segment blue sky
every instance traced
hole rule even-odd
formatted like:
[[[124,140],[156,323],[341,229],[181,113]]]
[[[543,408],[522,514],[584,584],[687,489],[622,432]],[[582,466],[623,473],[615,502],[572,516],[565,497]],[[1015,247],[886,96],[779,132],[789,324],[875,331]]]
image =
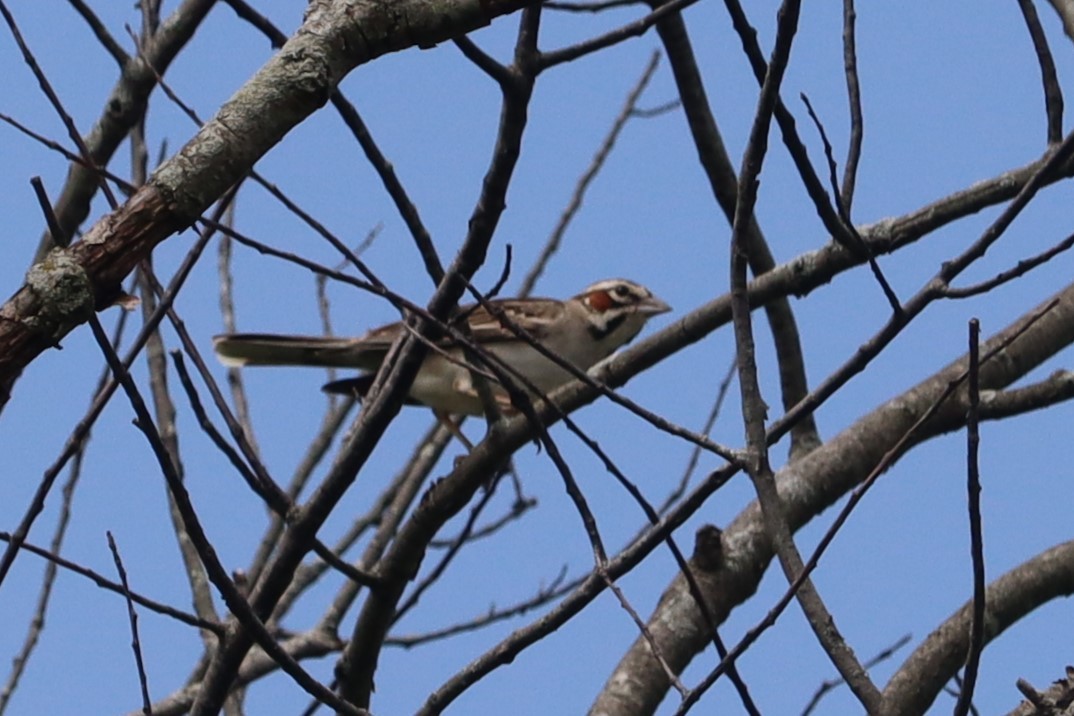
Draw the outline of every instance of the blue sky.
[[[865,112],[865,145],[853,214],[858,225],[892,217],[1037,158],[1044,148],[1044,106],[1035,56],[1015,3],[864,4],[859,8],[858,43]],[[656,329],[727,289],[729,229],[711,197],[680,111],[630,122],[538,288],[540,294],[565,298],[600,277],[626,276],[644,283],[677,310],[652,322]],[[886,475],[858,509],[816,573],[817,586],[858,655],[868,657],[910,632],[915,645],[969,596],[970,580],[963,480],[964,436],[952,435],[920,447]],[[460,245],[493,146],[499,90],[450,44],[388,56],[354,72],[342,83],[407,188],[445,261]],[[515,254],[507,293],[518,286],[659,40],[651,33],[543,75],[535,93],[522,155],[480,285],[496,281],[507,243]],[[112,575],[105,530],[115,535],[134,589],[186,609],[190,599],[166,512],[165,485],[122,397],[115,398],[94,430],[63,553],[71,559]],[[591,566],[586,536],[549,460],[528,446],[516,457],[524,488],[540,506],[493,539],[474,545],[398,627],[401,634],[421,632],[527,598],[566,566],[573,577]],[[334,113],[325,109],[297,128],[258,164],[258,170],[350,244],[383,227],[364,259],[390,287],[422,303],[432,288],[406,230],[374,174]],[[983,428],[982,461],[987,567],[990,579],[1070,536],[1066,490],[1070,480],[1069,406]],[[139,706],[124,603],[71,574],[58,579],[44,635],[8,713],[70,713],[74,692],[82,713],[124,713]],[[609,594],[571,623],[458,700],[454,713],[578,713],[584,711],[637,631]],[[964,352],[967,319],[978,316],[988,336],[1069,282],[1071,258],[1064,257],[987,298],[930,307],[874,364],[817,413],[826,438]],[[104,361],[85,327],[33,362],[0,419],[0,445],[5,445],[0,530],[14,529],[39,479],[84,411]],[[80,130],[88,131],[117,76],[116,67],[71,8],[58,2],[12,4],[24,34]],[[242,569],[260,539],[265,512],[194,424],[184,398],[176,394],[184,469],[196,506],[228,569]],[[807,3],[782,93],[819,168],[824,158],[797,94],[808,93],[842,159],[848,129],[837,3]],[[167,75],[169,85],[206,118],[271,55],[261,36],[219,5]],[[858,270],[794,302],[813,384],[846,360],[887,316],[887,305],[871,277]],[[1018,625],[984,654],[977,704],[985,714],[1014,708],[1019,676],[1043,688],[1070,662],[1071,606],[1057,601]],[[318,370],[247,371],[254,424],[266,465],[286,481],[321,422],[323,374]],[[20,286],[43,225],[28,179],[38,175],[55,198],[67,169],[62,158],[5,126],[0,128],[0,208],[5,218],[6,260],[0,263],[0,284],[9,295]],[[798,713],[819,683],[835,673],[794,605],[739,664],[764,714]],[[702,2],[685,15],[717,120],[737,163],[752,121],[757,89],[720,3]],[[700,428],[733,354],[728,330],[722,330],[632,380],[625,393],[676,423]],[[300,269],[236,248],[235,278],[238,325],[245,330],[304,333],[320,330],[313,279]],[[411,712],[445,679],[531,616],[416,650],[386,649],[378,674],[374,710],[385,715]],[[677,482],[692,449],[605,402],[580,410],[577,419],[655,503]],[[756,212],[778,262],[822,246],[827,238],[778,139],[772,138]],[[966,279],[980,280],[1056,242],[1071,231],[1069,185],[1049,187]],[[371,503],[431,420],[426,411],[408,408],[398,418],[324,532],[328,542]],[[609,546],[622,545],[645,520],[594,457],[560,428],[553,432],[585,490]],[[240,193],[235,222],[245,234],[329,265],[338,260],[331,248],[252,184]],[[881,264],[899,295],[908,297],[998,214],[994,208],[943,229]],[[162,698],[183,684],[201,649],[196,633],[144,612],[140,621],[153,698]],[[64,132],[6,33],[0,41],[0,111],[65,144]],[[0,589],[0,662],[15,655],[35,600],[43,564],[24,554]],[[176,305],[203,351],[220,328],[215,257],[207,254]],[[336,331],[355,334],[396,317],[389,304],[338,285],[330,290]],[[637,8],[597,16],[545,12],[541,47],[559,48],[637,16]],[[621,584],[639,613],[648,614],[676,568],[660,550]],[[147,123],[152,153],[164,141],[170,155],[194,134],[190,122],[156,92]],[[686,549],[701,523],[728,523],[753,497],[747,481],[738,477],[677,535]],[[721,631],[732,643],[763,615],[786,586],[781,572],[769,570],[756,597],[733,614]],[[250,690],[248,713],[295,713],[308,697],[279,676]],[[1072,49],[1050,7],[1039,7],[1065,89],[1074,73]],[[472,36],[487,52],[507,61],[518,19],[506,17]],[[286,626],[301,630],[314,622],[340,581],[333,576],[307,596]],[[132,3],[96,3],[94,8],[124,47],[130,44],[122,25],[139,25]],[[739,445],[743,435],[735,387],[714,431],[715,440]],[[167,278],[193,241],[190,233],[171,238],[153,255],[158,273]],[[773,355],[762,323],[758,323],[762,386],[770,405],[778,407]],[[675,98],[674,82],[664,60],[639,104],[653,108]],[[301,22],[298,4],[269,1],[260,9],[288,34]],[[748,7],[766,53],[771,44],[776,3]],[[47,543],[60,508],[57,491],[32,533],[32,542]],[[701,708],[735,714],[739,702],[722,682]],[[803,550],[814,544],[831,518],[827,512],[798,535]],[[823,701],[822,713],[857,712],[843,690]],[[690,686],[711,667],[712,653],[699,657],[683,677]],[[1037,370],[1036,378],[1069,364],[1069,351]],[[908,651],[873,672],[881,685]],[[453,445],[436,475],[445,474],[460,447]],[[334,661],[308,665],[327,680]],[[124,148],[111,167],[124,175],[128,159]],[[495,500],[495,516],[510,506],[506,491]],[[701,475],[718,465],[706,455]],[[93,218],[108,209],[98,198]]]

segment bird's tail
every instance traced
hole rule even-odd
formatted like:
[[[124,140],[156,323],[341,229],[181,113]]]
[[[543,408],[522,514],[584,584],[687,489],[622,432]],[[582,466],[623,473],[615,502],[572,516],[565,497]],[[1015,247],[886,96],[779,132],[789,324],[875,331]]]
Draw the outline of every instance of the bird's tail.
[[[331,367],[346,367],[368,369],[376,367],[379,356],[372,355],[368,347],[362,347],[355,338],[342,338],[245,333],[217,335],[213,339],[215,352],[223,363],[230,366],[258,366],[285,365]]]

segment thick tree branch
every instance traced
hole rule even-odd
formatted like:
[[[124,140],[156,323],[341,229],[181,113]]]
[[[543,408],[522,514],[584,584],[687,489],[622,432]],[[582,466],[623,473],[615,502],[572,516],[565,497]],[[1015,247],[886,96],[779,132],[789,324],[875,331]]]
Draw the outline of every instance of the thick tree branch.
[[[91,159],[98,166],[105,167],[131,130],[144,116],[149,96],[157,84],[156,78],[163,73],[198,29],[216,0],[185,0],[132,58],[128,55],[122,65],[120,77],[104,104],[104,110],[84,140]],[[54,208],[59,224],[65,235],[70,236],[88,216],[92,199],[100,185],[97,172],[81,163],[72,162],[63,188]],[[34,263],[40,262],[55,245],[49,232],[41,237]],[[102,43],[114,56],[118,49],[102,39]],[[102,32],[87,18],[97,35]]]

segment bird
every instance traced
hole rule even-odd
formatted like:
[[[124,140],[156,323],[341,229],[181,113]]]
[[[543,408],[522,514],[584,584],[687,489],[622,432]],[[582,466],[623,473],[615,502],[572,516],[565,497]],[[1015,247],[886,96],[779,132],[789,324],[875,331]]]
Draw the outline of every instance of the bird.
[[[624,278],[597,281],[566,301],[547,298],[509,298],[489,300],[493,312],[480,305],[462,306],[447,325],[466,319],[472,342],[495,356],[545,395],[571,380],[573,376],[502,323],[495,313],[500,313],[551,352],[584,371],[632,340],[652,317],[670,311],[671,307],[642,285]],[[355,368],[365,372],[358,376],[325,384],[324,391],[363,398],[391,345],[407,327],[401,321],[377,327],[357,338],[243,333],[224,334],[213,337],[215,353],[224,364],[235,367],[284,365]],[[407,403],[429,406],[443,422],[448,415],[484,415],[484,405],[462,347],[447,334],[432,338],[430,348],[410,388]],[[499,409],[513,413],[508,393],[494,378],[488,382]]]

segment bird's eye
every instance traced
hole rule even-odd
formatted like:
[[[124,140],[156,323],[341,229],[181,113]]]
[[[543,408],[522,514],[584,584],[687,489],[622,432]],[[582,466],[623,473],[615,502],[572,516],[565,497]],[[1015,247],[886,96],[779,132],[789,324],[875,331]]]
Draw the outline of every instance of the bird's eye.
[[[613,291],[616,296],[622,298],[626,298],[630,296],[629,288],[623,285],[619,285],[614,288]]]

